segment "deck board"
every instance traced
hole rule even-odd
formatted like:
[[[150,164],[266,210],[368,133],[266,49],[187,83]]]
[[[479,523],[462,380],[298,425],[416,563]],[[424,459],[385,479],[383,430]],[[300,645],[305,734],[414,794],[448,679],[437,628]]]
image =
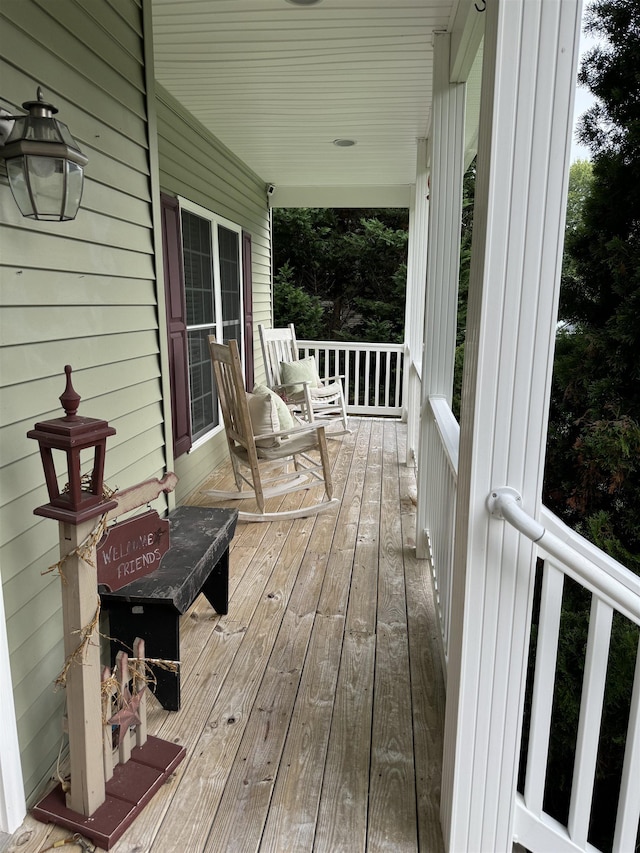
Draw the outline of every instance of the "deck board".
[[[408,646],[408,635],[403,560],[396,439],[394,425],[390,422],[384,428],[378,583],[377,639],[369,801],[370,809],[367,850],[373,853],[414,853],[418,848],[412,716]]]
[[[319,852],[348,851],[359,853],[366,850],[374,666],[375,662],[375,633],[377,598],[377,584],[372,582],[372,568],[377,562],[380,507],[381,445],[382,425],[378,422],[371,422],[369,431],[360,444],[366,467],[358,502],[360,508],[357,520],[351,587],[339,673],[317,825],[314,850]]]
[[[185,745],[187,757],[112,849],[116,853],[250,853],[377,853],[381,851],[443,853],[439,814],[444,688],[427,564],[415,558],[415,472],[404,464],[406,427],[398,421],[351,418],[353,432],[329,443],[338,506],[316,517],[269,523],[239,524],[231,549],[229,614],[219,617],[202,595],[181,619],[182,707],[178,713],[167,712],[150,700],[149,733]],[[68,835],[63,829],[41,825],[29,816],[7,846],[7,853],[34,853]],[[271,499],[269,508],[291,508],[318,498],[317,490]],[[192,504],[211,504],[206,489],[230,481],[228,465],[189,499]]]

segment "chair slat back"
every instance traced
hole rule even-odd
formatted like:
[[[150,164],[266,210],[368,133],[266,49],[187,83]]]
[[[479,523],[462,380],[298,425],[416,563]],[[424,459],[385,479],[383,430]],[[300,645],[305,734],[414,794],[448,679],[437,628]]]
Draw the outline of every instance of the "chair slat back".
[[[230,340],[228,345],[218,344],[213,336],[209,336],[208,340],[220,404],[228,440],[232,440],[246,448],[253,445],[254,441],[245,389],[241,362],[236,340]]]
[[[297,361],[299,357],[294,324],[290,324],[289,327],[266,329],[260,324],[259,331],[263,354],[267,385],[272,388],[281,384],[280,367],[281,362],[288,362]]]

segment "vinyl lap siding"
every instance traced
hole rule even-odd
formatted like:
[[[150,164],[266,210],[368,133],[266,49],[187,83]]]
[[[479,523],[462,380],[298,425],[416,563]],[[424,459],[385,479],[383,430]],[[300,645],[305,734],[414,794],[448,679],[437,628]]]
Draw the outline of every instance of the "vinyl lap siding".
[[[123,488],[164,472],[166,466],[160,374],[159,335],[150,195],[141,1],[113,0],[87,4],[68,0],[23,0],[1,4],[0,14],[3,48],[0,63],[2,106],[14,110],[33,97],[39,83],[89,158],[82,207],[72,223],[33,223],[21,217],[6,185],[0,186],[0,318],[1,326],[0,497],[0,560],[25,792],[30,800],[55,763],[61,740],[64,691],[54,691],[53,682],[63,664],[59,578],[42,572],[58,558],[57,523],[33,516],[33,508],[47,501],[37,443],[25,437],[36,421],[61,415],[58,399],[64,388],[64,364],[74,367],[74,384],[82,400],[79,414],[107,419],[118,433],[108,441],[105,480],[109,486]]]
[[[164,192],[186,198],[236,223],[251,234],[252,250],[254,346],[256,378],[263,378],[262,358],[257,337],[257,323],[271,323],[269,227],[265,183],[206,130],[161,87],[157,85],[156,92],[160,186]],[[180,480],[176,491],[178,503],[193,491],[216,465],[226,457],[227,449],[224,434],[220,433],[211,440],[175,460],[174,469]]]

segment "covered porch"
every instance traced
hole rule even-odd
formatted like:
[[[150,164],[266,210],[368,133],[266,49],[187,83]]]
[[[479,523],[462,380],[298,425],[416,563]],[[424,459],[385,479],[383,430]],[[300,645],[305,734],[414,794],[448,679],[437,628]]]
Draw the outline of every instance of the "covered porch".
[[[253,320],[271,321],[271,238],[268,211],[273,206],[405,206],[411,210],[405,342],[400,351],[386,351],[384,364],[402,364],[402,387],[378,385],[378,399],[350,399],[352,417],[382,402],[407,418],[354,421],[354,433],[331,445],[341,502],[337,512],[291,523],[251,525],[237,531],[229,617],[219,618],[200,601],[184,620],[184,709],[178,715],[154,711],[152,729],[164,738],[184,741],[189,757],[114,849],[118,852],[228,850],[510,850],[516,841],[535,852],[591,850],[588,836],[613,613],[640,623],[640,589],[636,578],[564,528],[541,506],[581,0],[358,2],[355,16],[339,2],[319,4],[324,27],[314,26],[304,10],[284,2],[192,3],[174,0],[122,4],[131,17],[122,52],[143,46],[139,139],[152,140],[137,169],[146,197],[135,217],[141,235],[140,268],[120,257],[120,234],[126,231],[126,179],[117,184],[117,230],[89,229],[92,250],[75,260],[75,251],[59,255],[66,281],[69,266],[83,275],[101,244],[110,239],[127,319],[103,328],[106,340],[116,331],[143,328],[149,333],[136,350],[140,373],[114,365],[106,374],[116,391],[125,376],[153,378],[153,423],[145,429],[130,404],[146,397],[136,388],[120,403],[124,439],[120,464],[130,482],[179,466],[183,491],[177,501],[206,502],[205,485],[191,488],[223,441],[210,440],[188,454],[172,449],[158,198],[161,190],[240,220],[253,236]],[[568,820],[552,820],[543,808],[562,586],[567,574],[594,596]],[[451,415],[463,169],[477,150],[478,181],[460,425]],[[610,847],[624,853],[636,842],[640,800],[640,674],[632,686],[615,840]],[[65,834],[28,820],[7,845],[11,853],[37,853]],[[254,171],[249,174],[227,158],[214,168],[207,133],[215,134]],[[400,370],[349,352],[359,376],[397,376]],[[11,259],[21,275],[24,257],[34,258],[39,233],[27,231]],[[131,315],[128,276],[138,275],[151,293]],[[532,695],[526,779],[519,780],[523,719]],[[544,626],[536,648],[536,684],[528,676],[532,614]],[[348,76],[352,101],[339,74],[354,56],[367,66]],[[401,22],[393,52],[385,35],[391,16]],[[113,95],[113,124],[119,125],[120,75]],[[546,564],[539,607],[536,584],[539,560]],[[95,43],[108,55],[102,25]],[[23,407],[22,420],[33,422],[32,404]],[[251,76],[257,101],[245,101]],[[394,61],[379,73],[381,54]]]
[[[149,716],[149,732],[187,746],[187,758],[112,850],[117,853],[141,850],[157,853],[254,850],[259,851],[443,851],[439,809],[444,713],[444,685],[439,635],[427,564],[415,556],[415,469],[406,465],[406,425],[393,418],[350,418],[351,433],[329,442],[339,507],[316,517],[287,522],[238,525],[231,552],[229,614],[218,616],[202,595],[181,621],[182,710],[167,713],[153,700]],[[66,830],[41,824],[29,817],[8,845],[7,852],[34,853],[70,835]],[[190,498],[193,504],[208,505],[207,488],[231,486],[230,468],[226,463]],[[314,498],[307,491],[271,501],[293,507]]]

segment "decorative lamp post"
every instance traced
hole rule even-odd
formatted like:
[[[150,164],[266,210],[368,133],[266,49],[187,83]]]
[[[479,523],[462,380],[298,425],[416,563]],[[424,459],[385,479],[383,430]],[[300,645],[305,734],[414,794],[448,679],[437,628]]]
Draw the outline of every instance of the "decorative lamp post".
[[[79,815],[90,816],[105,802],[102,713],[100,688],[101,680],[100,649],[98,628],[99,600],[97,589],[96,542],[99,530],[96,519],[118,505],[117,501],[103,499],[103,480],[107,437],[116,433],[106,421],[78,416],[77,411],[80,398],[71,384],[71,366],[65,366],[66,388],[60,398],[66,417],[40,422],[26,436],[38,440],[50,502],[35,509],[35,514],[59,520],[60,559],[58,566],[65,581],[62,585],[62,601],[70,767],[70,789],[66,797],[66,807]],[[68,486],[60,493],[53,456],[54,449],[66,454]],[[84,479],[81,474],[81,452],[94,450],[93,472]]]
[[[44,101],[42,91],[38,86],[36,100],[22,103],[28,114],[19,116],[3,116],[4,121],[13,120],[13,127],[0,154],[6,161],[8,179],[15,200],[23,216],[36,220],[53,221],[63,221],[75,219],[83,192],[84,168],[89,159],[82,152],[65,124],[53,118],[58,111],[54,106]]]
[[[35,514],[75,524],[91,519],[107,511],[116,505],[116,501],[105,501],[103,497],[103,484],[107,437],[115,434],[116,430],[103,420],[78,416],[77,411],[81,399],[72,386],[71,377],[72,368],[68,365],[64,367],[67,380],[65,391],[60,398],[66,416],[38,423],[26,436],[38,440],[50,502],[33,510]],[[68,480],[67,486],[63,492],[59,490],[53,454],[54,449],[66,453]],[[94,466],[90,477],[83,478],[81,472],[81,453],[94,448]]]

